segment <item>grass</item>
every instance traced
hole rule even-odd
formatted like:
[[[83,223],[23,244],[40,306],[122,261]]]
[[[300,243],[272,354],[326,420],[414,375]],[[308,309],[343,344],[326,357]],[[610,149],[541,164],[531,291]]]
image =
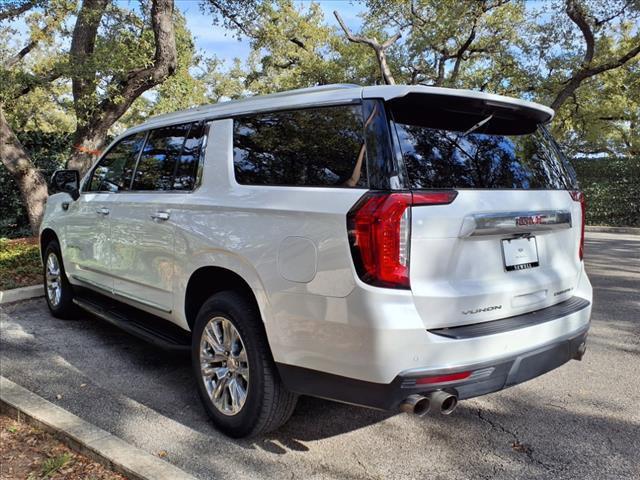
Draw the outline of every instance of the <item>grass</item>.
[[[21,287],[39,284],[42,280],[42,268],[39,253],[37,238],[12,239],[0,238],[0,290],[6,290]]]
[[[65,452],[61,454],[47,459],[42,463],[40,478],[47,478],[59,470],[67,464],[72,458],[71,453]]]

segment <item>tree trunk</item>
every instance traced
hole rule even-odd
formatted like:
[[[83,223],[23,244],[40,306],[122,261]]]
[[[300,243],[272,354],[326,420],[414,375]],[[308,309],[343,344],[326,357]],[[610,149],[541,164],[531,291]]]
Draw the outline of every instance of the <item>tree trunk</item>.
[[[33,235],[38,235],[39,229],[41,223],[48,194],[47,184],[41,172],[35,167],[6,120],[2,107],[0,107],[0,156],[3,164],[12,175],[18,186],[21,197],[28,216],[29,223]]]
[[[74,134],[73,141],[73,150],[67,162],[66,167],[70,169],[74,169],[79,171],[81,177],[88,171],[99,156],[102,150],[105,146],[105,142],[109,127],[96,126],[97,128],[78,128]]]
[[[386,54],[383,48],[379,48],[374,50],[375,51],[380,68],[382,77],[385,84],[390,85],[395,85],[395,80],[388,65],[386,58]]]

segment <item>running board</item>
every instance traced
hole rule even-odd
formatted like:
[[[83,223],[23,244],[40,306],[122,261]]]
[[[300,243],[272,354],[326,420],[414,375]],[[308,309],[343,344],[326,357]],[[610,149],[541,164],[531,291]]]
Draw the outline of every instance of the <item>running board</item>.
[[[172,351],[190,351],[191,342],[189,333],[165,320],[108,298],[97,294],[90,294],[86,297],[76,297],[73,301],[77,306],[95,316],[155,346]]]

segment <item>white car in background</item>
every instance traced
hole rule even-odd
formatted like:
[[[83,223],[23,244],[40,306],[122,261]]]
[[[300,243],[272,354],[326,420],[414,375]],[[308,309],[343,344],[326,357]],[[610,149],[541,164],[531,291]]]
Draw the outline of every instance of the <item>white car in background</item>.
[[[380,86],[330,85],[212,105],[156,117],[118,137],[81,181],[76,171],[56,171],[40,235],[47,301],[54,316],[67,317],[78,307],[165,348],[190,350],[197,387],[205,408],[218,428],[233,437],[253,436],[280,426],[291,416],[299,393],[386,410],[451,413],[459,400],[489,393],[529,380],[584,354],[593,293],[583,263],[584,203],[569,165],[544,126],[554,116],[552,110],[534,103],[478,92],[418,86]]]

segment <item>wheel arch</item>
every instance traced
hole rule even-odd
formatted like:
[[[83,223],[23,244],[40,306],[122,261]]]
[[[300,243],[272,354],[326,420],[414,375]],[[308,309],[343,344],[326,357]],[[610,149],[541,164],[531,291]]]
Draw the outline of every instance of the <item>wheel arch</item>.
[[[190,276],[186,287],[184,299],[184,312],[186,321],[190,329],[193,329],[196,317],[201,306],[210,296],[222,291],[229,290],[239,292],[248,298],[256,307],[264,323],[265,318],[266,300],[262,292],[256,292],[249,282],[238,273],[228,268],[217,266],[208,265],[197,268]]]
[[[53,240],[57,241],[60,245],[60,241],[57,235],[53,229],[46,227],[48,228],[44,228],[40,234],[39,244],[40,246],[40,257],[44,263],[44,252],[48,244]]]

